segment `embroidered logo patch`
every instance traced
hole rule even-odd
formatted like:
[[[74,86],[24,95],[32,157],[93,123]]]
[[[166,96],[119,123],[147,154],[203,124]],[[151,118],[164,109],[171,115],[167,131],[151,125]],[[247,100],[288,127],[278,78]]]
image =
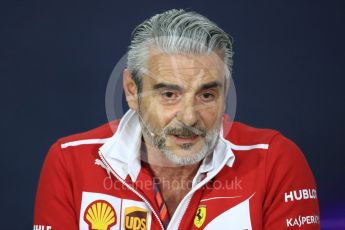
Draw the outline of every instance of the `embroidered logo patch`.
[[[125,209],[125,230],[146,230],[147,228],[147,223],[148,211],[145,209],[137,207],[133,206],[135,207],[129,207]]]
[[[194,220],[194,225],[198,228],[200,228],[203,224],[205,222],[206,216],[206,206],[204,205],[202,205],[198,207]]]
[[[112,206],[111,204],[104,200],[97,200],[88,205],[88,206],[85,210],[84,216],[84,220],[86,221],[89,226],[89,229],[108,230],[114,225],[116,224],[116,214],[115,210]]]
[[[95,229],[100,230],[116,230],[120,229],[121,217],[121,199],[117,197],[106,194],[89,192],[83,192],[81,202],[80,214],[79,219],[79,230],[93,230]]]

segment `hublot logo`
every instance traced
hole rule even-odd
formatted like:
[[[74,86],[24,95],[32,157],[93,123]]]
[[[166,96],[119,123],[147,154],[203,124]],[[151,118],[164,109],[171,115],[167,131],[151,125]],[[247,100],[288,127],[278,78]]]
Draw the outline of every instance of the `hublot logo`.
[[[288,201],[302,200],[313,199],[317,199],[317,194],[316,189],[300,189],[302,190],[298,190],[290,191],[285,193],[285,203],[290,202]]]

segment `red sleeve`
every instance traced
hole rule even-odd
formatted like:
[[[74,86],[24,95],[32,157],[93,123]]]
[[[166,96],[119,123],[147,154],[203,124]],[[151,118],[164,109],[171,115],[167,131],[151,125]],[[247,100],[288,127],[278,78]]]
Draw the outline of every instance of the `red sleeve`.
[[[42,169],[39,183],[36,195],[35,211],[34,216],[34,229],[50,229],[54,230],[65,229],[78,229],[78,224],[73,204],[72,187],[65,161],[59,144],[57,141],[50,149],[47,155]]]
[[[270,144],[266,161],[266,194],[263,206],[264,213],[263,220],[264,229],[320,229],[319,209],[316,188],[316,184],[310,168],[301,150],[291,141],[279,134],[275,136]]]

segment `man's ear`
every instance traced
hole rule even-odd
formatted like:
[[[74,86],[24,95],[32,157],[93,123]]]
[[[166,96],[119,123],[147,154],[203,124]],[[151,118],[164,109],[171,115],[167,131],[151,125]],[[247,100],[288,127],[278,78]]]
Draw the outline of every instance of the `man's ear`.
[[[128,105],[130,108],[131,109],[135,111],[138,111],[138,102],[137,87],[133,79],[132,80],[132,75],[130,71],[128,69],[124,69],[123,74],[123,87]]]

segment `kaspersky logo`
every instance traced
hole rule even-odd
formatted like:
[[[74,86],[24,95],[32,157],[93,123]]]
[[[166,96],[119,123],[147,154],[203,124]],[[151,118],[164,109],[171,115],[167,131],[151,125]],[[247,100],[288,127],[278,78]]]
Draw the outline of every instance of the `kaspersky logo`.
[[[194,220],[194,225],[198,228],[200,228],[203,224],[206,218],[206,206],[204,205],[202,205],[198,207]]]
[[[86,221],[89,226],[89,230],[110,230],[110,226],[111,227],[116,224],[116,213],[114,209],[111,204],[104,200],[97,200],[88,205],[88,206],[85,210],[84,216],[84,220]]]
[[[148,211],[145,209],[133,206],[134,207],[131,207],[125,208],[125,230],[146,230],[147,228],[147,223]]]

